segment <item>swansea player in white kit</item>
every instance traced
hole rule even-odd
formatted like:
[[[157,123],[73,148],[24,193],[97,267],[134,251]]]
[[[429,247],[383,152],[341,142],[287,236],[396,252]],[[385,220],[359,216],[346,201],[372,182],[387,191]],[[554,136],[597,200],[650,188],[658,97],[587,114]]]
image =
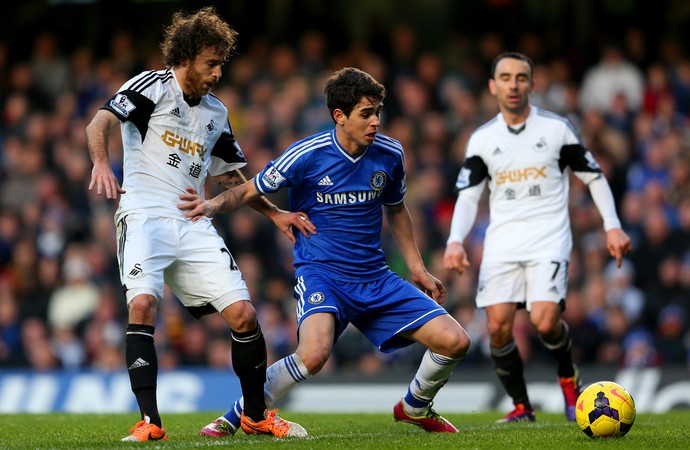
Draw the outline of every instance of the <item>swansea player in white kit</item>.
[[[89,188],[112,199],[122,196],[115,218],[117,228],[119,269],[128,307],[128,322],[125,341],[125,355],[131,384],[142,418],[122,441],[168,440],[157,406],[156,387],[158,366],[154,338],[157,310],[166,283],[195,318],[219,311],[231,328],[232,362],[246,400],[244,421],[251,426],[251,433],[270,434],[280,437],[307,434],[300,426],[281,419],[275,410],[267,412],[263,392],[266,369],[266,345],[244,279],[231,254],[209,219],[190,222],[177,207],[178,197],[188,187],[203,195],[207,173],[221,186],[228,187],[245,181],[238,169],[247,164],[230,127],[227,108],[209,91],[221,76],[221,67],[234,47],[237,34],[210,6],[190,15],[175,13],[161,46],[167,70],[145,71],[127,81],[97,113],[86,129],[89,151],[94,165]],[[272,218],[278,227],[294,241],[290,225],[305,233],[310,224],[296,214],[282,211],[266,201],[251,203],[252,207]],[[121,189],[110,165],[107,135],[120,125],[124,150],[124,181]]]
[[[181,207],[193,221],[209,217],[220,211],[233,211],[244,203],[284,188],[289,189],[290,209],[307,212],[316,229],[316,234],[295,236],[294,259],[296,282],[293,295],[296,301],[299,343],[297,350],[269,367],[265,389],[269,405],[296,385],[320,371],[330,356],[334,343],[350,323],[383,352],[388,353],[416,342],[428,347],[420,366],[405,395],[393,408],[394,419],[421,427],[428,432],[457,432],[456,428],[432,409],[432,402],[460,360],[466,355],[470,342],[467,332],[440,306],[445,300],[445,290],[441,282],[427,271],[414,239],[412,220],[405,204],[405,154],[399,142],[378,132],[385,88],[368,74],[354,68],[346,68],[334,73],[325,85],[326,100],[335,128],[296,142],[251,180],[208,201],[192,193],[181,196]],[[381,247],[383,211],[416,286],[390,270]],[[239,399],[227,413],[202,429],[201,435],[219,437],[234,433],[239,425],[242,403]]]
[[[631,240],[621,229],[610,187],[591,153],[583,146],[579,134],[565,118],[529,104],[528,96],[534,88],[532,60],[520,53],[508,52],[494,58],[489,88],[498,101],[499,114],[476,130],[468,141],[465,158],[456,182],[458,195],[444,257],[445,267],[462,273],[470,264],[462,243],[473,226],[480,197],[486,185],[489,189],[490,222],[486,232],[475,305],[486,310],[490,343],[490,351],[496,373],[516,407],[498,422],[535,421],[535,415],[527,393],[522,361],[513,337],[513,322],[518,308],[525,307],[542,342],[557,362],[558,379],[564,395],[567,420],[575,421],[575,404],[581,388],[578,373],[573,363],[568,325],[560,317],[565,304],[572,239],[568,207],[569,171],[587,185],[603,221],[609,251],[620,267],[622,256],[631,249]]]

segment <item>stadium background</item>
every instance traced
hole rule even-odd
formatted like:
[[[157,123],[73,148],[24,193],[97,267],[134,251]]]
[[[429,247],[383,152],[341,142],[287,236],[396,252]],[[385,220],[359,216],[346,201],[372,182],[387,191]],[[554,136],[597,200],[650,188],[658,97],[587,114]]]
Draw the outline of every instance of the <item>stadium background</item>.
[[[451,382],[466,394],[445,394],[459,402],[472,388],[463,381],[493,378],[483,315],[471,306],[487,211],[482,208],[468,243],[474,267],[465,277],[454,276],[442,268],[441,258],[454,202],[452,187],[469,133],[497,111],[486,87],[490,61],[500,50],[521,50],[534,58],[537,88],[532,101],[570,117],[602,165],[614,191],[624,228],[632,235],[635,249],[622,270],[611,270],[598,215],[586,190],[577,180],[571,186],[574,245],[566,316],[573,330],[575,355],[587,380],[624,377],[653,399],[659,386],[667,386],[681,406],[690,406],[689,366],[690,260],[690,43],[690,3],[678,0],[648,1],[439,0],[319,1],[258,0],[213,2],[239,34],[239,44],[215,92],[229,106],[231,123],[249,162],[246,172],[250,177],[297,138],[330,126],[321,91],[327,71],[352,64],[368,71],[384,82],[389,90],[382,129],[405,144],[408,162],[408,205],[415,221],[418,242],[429,267],[449,288],[448,308],[473,336],[471,355],[458,368]],[[26,409],[32,384],[52,380],[57,403],[39,402],[28,410],[81,408],[88,395],[67,400],[72,385],[85,386],[79,374],[89,373],[116,398],[132,394],[114,388],[124,371],[123,334],[126,318],[117,272],[112,216],[116,205],[87,192],[91,168],[83,129],[99,106],[129,77],[142,69],[161,68],[157,45],[173,11],[196,9],[208,1],[29,1],[8,4],[0,21],[0,400],[0,412]],[[249,210],[218,218],[217,225],[243,270],[258,309],[273,361],[296,347],[291,288],[291,251],[289,243],[260,215]],[[195,322],[167,292],[155,337],[162,370],[203,375],[201,384],[221,384],[223,378],[204,378],[230,367],[226,326],[216,316]],[[309,383],[406,381],[414,373],[422,351],[416,346],[392,355],[381,355],[355,332],[344,334],[324,372]],[[533,379],[548,390],[556,387],[551,362],[522,315],[515,333]],[[392,267],[404,274],[405,268],[388,235],[383,239]],[[493,384],[488,406],[499,406],[506,401]],[[605,62],[604,50],[617,50],[623,61],[615,64]],[[122,148],[115,137],[111,149],[116,171]],[[284,196],[272,198],[285,207]]]

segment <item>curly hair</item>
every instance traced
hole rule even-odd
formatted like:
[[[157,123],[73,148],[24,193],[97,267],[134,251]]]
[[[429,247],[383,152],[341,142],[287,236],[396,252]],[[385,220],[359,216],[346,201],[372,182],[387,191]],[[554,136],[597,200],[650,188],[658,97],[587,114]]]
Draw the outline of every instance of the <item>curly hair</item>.
[[[173,13],[172,23],[164,29],[164,39],[160,45],[162,51],[164,64],[168,67],[176,67],[186,60],[193,60],[204,48],[215,47],[226,62],[236,44],[237,32],[224,20],[218,14],[214,6],[207,6],[189,15],[182,12]]]
[[[332,118],[335,109],[340,109],[347,117],[351,113],[353,109],[359,102],[363,96],[373,101],[382,101],[386,95],[386,90],[384,86],[367,73],[356,68],[350,67],[346,67],[334,73],[327,81],[324,91],[326,95],[326,102]]]

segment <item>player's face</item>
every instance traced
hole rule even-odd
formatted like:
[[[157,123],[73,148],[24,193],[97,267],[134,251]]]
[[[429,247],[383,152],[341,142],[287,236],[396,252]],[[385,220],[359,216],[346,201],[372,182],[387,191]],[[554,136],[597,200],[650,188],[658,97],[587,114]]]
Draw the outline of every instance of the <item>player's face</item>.
[[[383,105],[382,101],[373,101],[363,96],[347,117],[341,110],[335,110],[334,115],[338,126],[336,130],[339,143],[352,154],[360,153],[367,147],[373,143],[380,125],[380,116]]]
[[[489,84],[490,91],[497,99],[501,111],[513,114],[518,115],[526,111],[528,104],[528,97],[534,87],[534,83],[531,77],[529,64],[522,60],[511,58],[504,58],[498,62],[493,79],[490,79]]]
[[[209,93],[212,87],[217,83],[221,76],[223,60],[214,47],[207,47],[198,54],[188,65],[185,80],[182,82],[184,93],[193,98],[198,98]]]

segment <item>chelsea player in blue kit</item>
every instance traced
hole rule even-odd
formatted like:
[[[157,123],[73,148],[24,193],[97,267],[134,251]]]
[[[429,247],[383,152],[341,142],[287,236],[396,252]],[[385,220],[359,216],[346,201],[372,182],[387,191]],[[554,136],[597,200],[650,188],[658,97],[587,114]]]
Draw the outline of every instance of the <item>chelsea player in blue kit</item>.
[[[269,366],[264,387],[267,405],[271,405],[297,384],[319,372],[330,356],[334,343],[348,325],[352,324],[383,352],[387,353],[417,342],[427,347],[420,366],[405,395],[393,408],[394,419],[416,425],[429,432],[457,432],[456,428],[432,409],[432,401],[470,347],[470,340],[464,328],[442,308],[446,294],[443,284],[428,272],[413,237],[413,224],[405,202],[405,154],[399,142],[378,132],[386,89],[368,74],[355,68],[345,68],[332,75],[325,87],[326,103],[335,125],[333,129],[296,142],[252,179],[205,201],[192,189],[180,196],[179,208],[193,221],[234,210],[253,199],[288,187],[291,211],[305,211],[310,233],[295,234],[294,261],[296,281],[293,294],[296,299],[299,343],[295,352]],[[388,224],[416,286],[391,271],[381,248],[383,210],[387,215]],[[233,434],[241,424],[242,398],[227,413],[202,429],[200,434],[217,437]]]

